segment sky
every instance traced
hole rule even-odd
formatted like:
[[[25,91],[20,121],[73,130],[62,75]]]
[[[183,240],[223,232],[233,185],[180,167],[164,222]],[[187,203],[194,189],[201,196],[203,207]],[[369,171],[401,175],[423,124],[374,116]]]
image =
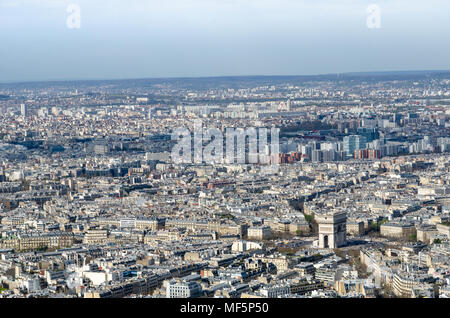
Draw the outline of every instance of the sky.
[[[420,70],[449,70],[450,1],[444,0],[185,0],[0,0],[0,82],[85,79],[115,79],[161,77],[184,77],[258,75],[303,75],[375,71]],[[80,9],[79,28],[74,27],[74,11],[67,11],[73,3]],[[372,4],[378,5],[379,15],[367,9]]]

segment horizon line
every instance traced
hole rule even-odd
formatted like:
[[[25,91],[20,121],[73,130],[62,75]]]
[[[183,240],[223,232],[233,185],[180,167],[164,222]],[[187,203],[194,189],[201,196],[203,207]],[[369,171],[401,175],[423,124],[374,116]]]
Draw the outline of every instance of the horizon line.
[[[76,82],[115,81],[147,80],[159,80],[194,79],[207,79],[230,78],[240,78],[253,77],[257,78],[282,77],[316,77],[336,75],[336,76],[347,75],[363,75],[365,74],[370,75],[400,73],[440,73],[438,72],[450,73],[450,69],[444,69],[440,70],[404,70],[382,71],[356,71],[310,74],[284,75],[280,74],[276,75],[221,75],[199,76],[171,76],[165,77],[161,76],[149,77],[136,77],[114,78],[92,78],[56,79],[34,80],[4,81],[0,81],[0,85],[28,84],[43,83],[53,83]]]

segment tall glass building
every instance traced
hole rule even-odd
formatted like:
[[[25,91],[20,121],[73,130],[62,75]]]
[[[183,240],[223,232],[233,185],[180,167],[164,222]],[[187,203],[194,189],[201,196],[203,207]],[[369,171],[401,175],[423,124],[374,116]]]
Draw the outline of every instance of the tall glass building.
[[[365,136],[357,135],[351,135],[349,136],[345,136],[343,140],[343,149],[347,156],[353,156],[355,150],[363,149],[366,147],[367,141],[366,137]]]

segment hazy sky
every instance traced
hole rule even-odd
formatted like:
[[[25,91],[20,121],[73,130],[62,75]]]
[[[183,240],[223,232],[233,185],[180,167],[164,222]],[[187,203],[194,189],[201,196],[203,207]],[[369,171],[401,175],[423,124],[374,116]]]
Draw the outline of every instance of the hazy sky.
[[[126,78],[243,75],[294,75],[369,71],[450,69],[450,0],[175,0],[0,0],[0,82],[38,80]],[[366,10],[369,4],[378,4],[381,10],[381,28],[368,28],[366,22],[369,15]],[[69,29],[66,22],[70,14],[66,11],[69,4],[78,4],[81,10],[81,28]]]

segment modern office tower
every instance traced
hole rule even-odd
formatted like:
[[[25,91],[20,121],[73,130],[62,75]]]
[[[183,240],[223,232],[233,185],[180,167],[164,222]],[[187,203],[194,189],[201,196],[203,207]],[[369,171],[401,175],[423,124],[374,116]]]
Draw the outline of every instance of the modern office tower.
[[[355,151],[355,159],[380,159],[381,157],[381,152],[380,150],[372,149],[361,149]]]
[[[23,117],[27,117],[28,115],[27,110],[27,106],[25,104],[21,104],[21,114]]]
[[[313,148],[314,151],[314,149],[316,150],[320,150],[321,148],[321,143],[317,141],[316,142],[315,140],[311,142],[311,144]]]
[[[450,150],[450,138],[438,138],[437,140],[437,144],[441,152],[449,152]]]
[[[323,156],[323,161],[326,162],[335,161],[336,159],[336,154],[335,150],[322,150]]]
[[[327,150],[325,151],[333,150],[337,151],[338,149],[338,143],[334,142],[323,142],[325,143],[321,143],[320,148],[322,150]]]
[[[300,152],[305,155],[310,159],[312,158],[312,147],[309,145],[302,145],[300,148]]]
[[[313,150],[312,153],[311,161],[314,162],[323,162],[323,152],[319,150]]]
[[[293,140],[288,140],[288,141],[280,143],[280,152],[283,153],[287,153],[296,152],[298,149],[298,145],[297,143],[292,141]]]
[[[415,143],[411,144],[409,147],[409,152],[412,153],[418,153],[427,152],[433,151],[434,147],[434,144],[432,139],[428,136],[424,136],[424,138]]]
[[[346,152],[347,156],[353,156],[355,150],[357,150],[365,148],[367,141],[366,137],[358,135],[351,135],[349,136],[345,136],[343,140],[344,151]]]
[[[393,115],[393,121],[398,124],[400,123],[403,117],[403,115],[399,113],[397,113]]]
[[[369,119],[365,118],[361,120],[361,127],[370,128],[375,128],[377,124],[377,120],[375,119]]]
[[[316,220],[319,226],[319,248],[337,248],[345,245],[346,241],[346,223],[347,217],[345,212],[339,212],[337,213],[329,213],[316,216]]]
[[[380,138],[380,134],[379,133],[378,128],[358,128],[358,135],[360,135],[366,137],[366,142],[372,142],[372,141]]]

